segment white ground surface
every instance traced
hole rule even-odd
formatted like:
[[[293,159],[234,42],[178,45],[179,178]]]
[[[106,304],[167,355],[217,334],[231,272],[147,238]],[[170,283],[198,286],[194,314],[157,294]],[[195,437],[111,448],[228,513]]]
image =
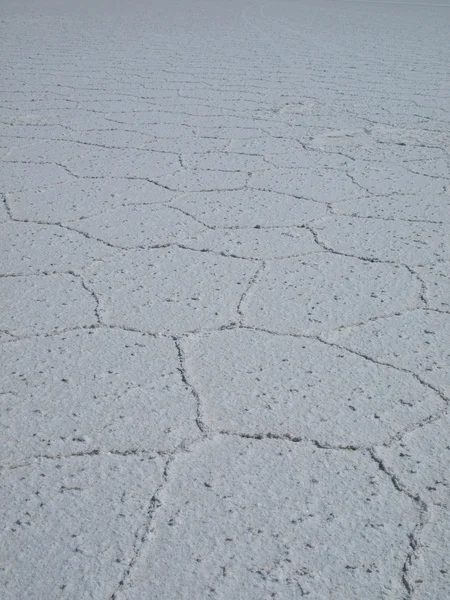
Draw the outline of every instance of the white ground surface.
[[[0,230],[1,477],[1,598],[7,600],[348,600],[448,600],[450,596],[450,423],[447,409],[450,392],[450,2],[305,1],[283,2],[224,0],[82,0],[5,0],[0,9],[3,74],[0,90],[1,178]]]

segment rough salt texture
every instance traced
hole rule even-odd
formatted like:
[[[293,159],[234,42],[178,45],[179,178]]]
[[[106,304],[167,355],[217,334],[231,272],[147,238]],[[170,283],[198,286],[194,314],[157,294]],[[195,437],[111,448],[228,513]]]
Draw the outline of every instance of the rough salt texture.
[[[54,225],[43,225],[33,222],[24,223],[15,221],[0,224],[0,253],[3,259],[0,265],[0,274],[13,276],[46,273],[66,272],[84,267],[96,260],[112,254],[113,250],[109,247],[96,240],[86,238],[80,233]]]
[[[137,563],[135,570],[119,598],[136,599],[151,596],[156,599],[177,598],[202,597],[253,599],[276,597],[292,599],[299,597],[369,599],[401,597],[402,589],[397,576],[409,547],[408,534],[414,526],[418,513],[414,501],[406,495],[399,495],[389,481],[370,459],[347,452],[330,451],[271,440],[259,441],[232,438],[208,443],[176,461],[172,468],[172,480],[165,491],[163,505],[152,524],[152,541]],[[201,521],[201,534],[194,527]]]
[[[39,276],[25,276],[0,278],[0,302],[2,306],[2,312],[0,316],[0,329],[18,337],[31,334],[50,333],[79,326],[88,326],[97,324],[95,298],[83,285],[82,280],[72,275],[58,274]]]
[[[169,207],[161,206],[124,206],[108,212],[90,217],[77,222],[72,225],[78,231],[117,247],[123,248],[148,247],[171,244],[178,241],[182,241],[187,237],[205,229],[206,228],[191,217]]]
[[[114,180],[110,178],[90,180],[76,179],[64,184],[42,189],[34,189],[7,195],[7,201],[12,215],[15,219],[42,221],[52,223],[75,221],[107,212],[126,205],[157,204],[173,199],[175,194],[161,187],[146,181]]]
[[[398,431],[402,431],[431,416],[446,406],[438,393],[422,385],[409,373],[400,373],[391,367],[371,363],[359,356],[314,340],[247,330],[220,331],[188,340],[183,346],[187,358],[186,369],[189,378],[203,401],[203,417],[206,425],[213,430],[237,433],[244,435],[285,437],[295,439],[313,439],[325,446],[368,446],[385,442]]]
[[[192,215],[210,227],[217,228],[280,227],[285,227],[295,225],[299,226],[326,215],[326,206],[289,195],[251,189],[234,191],[223,191],[219,193],[206,192],[194,194],[188,194],[175,201],[174,205]]]
[[[156,333],[179,334],[204,328],[213,329],[237,323],[239,316],[238,311],[240,300],[257,269],[255,265],[247,261],[177,248],[164,248],[151,250],[135,250],[120,257],[96,263],[86,270],[86,282],[95,291],[99,301],[99,313],[103,323]]]
[[[288,256],[300,256],[324,251],[322,247],[315,242],[312,234],[309,230],[302,228],[288,227],[270,228],[254,227],[256,228],[242,229],[210,230],[185,239],[184,244],[191,248],[205,251],[216,252],[228,256],[266,260],[267,259],[279,259]]]
[[[0,451],[4,460],[21,460],[33,455],[40,456],[96,451],[102,449],[161,451],[173,450],[182,443],[197,437],[195,398],[180,376],[178,353],[172,340],[153,338],[139,333],[116,330],[87,329],[46,337],[37,337],[3,344],[0,352],[3,369],[3,387],[9,393],[3,404],[5,412],[1,426],[6,442]]]
[[[330,334],[328,339],[342,346],[365,355],[370,358],[379,362],[391,364],[397,368],[415,373],[429,383],[440,388],[443,393],[448,393],[450,382],[450,373],[448,368],[450,357],[450,347],[448,343],[450,334],[450,319],[448,314],[437,312],[433,310],[418,310],[370,323],[362,324],[354,328]]]
[[[443,260],[450,261],[450,237],[448,233],[448,225],[443,223],[435,223],[385,220],[379,219],[364,219],[340,216],[336,216],[314,224],[318,237],[323,244],[332,251],[362,258],[368,260],[403,263],[411,266],[416,265],[432,264]]]
[[[445,312],[450,313],[450,262],[438,262],[427,266],[417,268],[417,272],[424,282],[426,286],[428,305],[431,308]]]
[[[5,1],[0,8],[0,33],[5,66],[0,88],[0,423],[1,516],[0,583],[4,600],[214,600],[448,600],[450,585],[449,405],[450,395],[450,107],[448,101],[449,1],[319,1],[242,3],[235,0]]]
[[[448,594],[450,574],[450,560],[448,554],[441,551],[447,547],[450,536],[450,513],[448,506],[444,508],[434,507],[428,523],[424,526],[422,534],[420,538],[420,555],[418,559],[415,563],[411,573],[414,577],[415,585],[421,600],[433,600],[436,598],[445,598]]]
[[[101,598],[110,597],[132,554],[138,538],[146,529],[151,498],[162,482],[162,463],[160,459],[131,456],[98,455],[94,456],[77,456],[37,461],[18,466],[2,475],[2,545],[0,553],[3,570],[2,579],[3,594],[8,598],[40,598],[47,597],[64,599],[77,598]]]
[[[332,329],[356,324],[418,306],[420,302],[420,282],[406,268],[396,265],[384,265],[362,261],[351,257],[323,253],[302,258],[282,260],[269,265],[255,283],[246,300],[245,322],[250,326],[286,333],[315,334]]]
[[[448,433],[450,422],[448,414],[440,419],[426,424],[408,434],[388,448],[381,448],[377,450],[378,455],[382,457],[387,467],[396,473],[400,481],[412,491],[419,493],[429,502],[450,509],[450,474],[448,470],[448,464],[450,452],[450,445],[448,439]]]

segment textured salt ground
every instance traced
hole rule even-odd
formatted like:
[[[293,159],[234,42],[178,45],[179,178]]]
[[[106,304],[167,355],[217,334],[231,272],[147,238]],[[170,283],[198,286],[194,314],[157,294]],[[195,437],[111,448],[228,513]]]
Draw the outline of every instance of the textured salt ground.
[[[0,30],[5,69],[0,88],[0,319],[1,503],[2,540],[0,555],[2,599],[123,600],[202,598],[256,600],[447,600],[450,587],[450,457],[449,452],[450,242],[450,104],[447,97],[450,3],[305,1],[298,3],[131,0],[127,2],[7,2],[0,7]]]

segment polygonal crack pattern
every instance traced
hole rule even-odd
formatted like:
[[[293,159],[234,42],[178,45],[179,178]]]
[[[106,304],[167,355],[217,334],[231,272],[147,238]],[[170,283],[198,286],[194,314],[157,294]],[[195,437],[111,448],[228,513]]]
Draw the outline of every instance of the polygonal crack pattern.
[[[5,70],[0,89],[0,398],[3,542],[0,555],[4,600],[142,599],[291,600],[449,600],[449,500],[450,196],[449,110],[445,85],[450,42],[444,3],[306,2],[299,3],[179,2],[76,3],[19,3],[7,0],[0,12],[0,32],[5,48]]]
[[[398,495],[374,463],[359,453],[320,449],[273,440],[251,440],[231,437],[224,440],[210,441],[174,463],[171,482],[165,490],[164,503],[154,522],[153,543],[141,557],[129,583],[119,597],[131,600],[151,596],[156,599],[175,598],[179,589],[189,589],[195,598],[207,597],[213,588],[217,599],[246,598],[258,600],[264,592],[266,597],[299,598],[306,595],[317,598],[337,597],[379,599],[385,592],[396,598],[401,593],[397,575],[409,546],[408,534],[418,517],[415,502],[405,495]],[[174,577],[165,576],[169,570]]]

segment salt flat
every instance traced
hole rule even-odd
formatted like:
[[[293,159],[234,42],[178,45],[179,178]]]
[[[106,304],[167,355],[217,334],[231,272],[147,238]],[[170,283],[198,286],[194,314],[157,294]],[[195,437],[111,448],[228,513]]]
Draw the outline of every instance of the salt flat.
[[[447,600],[450,596],[450,231],[450,2],[304,0],[285,2],[222,0],[5,0],[0,8],[3,77],[0,86],[0,204],[1,524],[1,597],[6,600],[299,600]]]

